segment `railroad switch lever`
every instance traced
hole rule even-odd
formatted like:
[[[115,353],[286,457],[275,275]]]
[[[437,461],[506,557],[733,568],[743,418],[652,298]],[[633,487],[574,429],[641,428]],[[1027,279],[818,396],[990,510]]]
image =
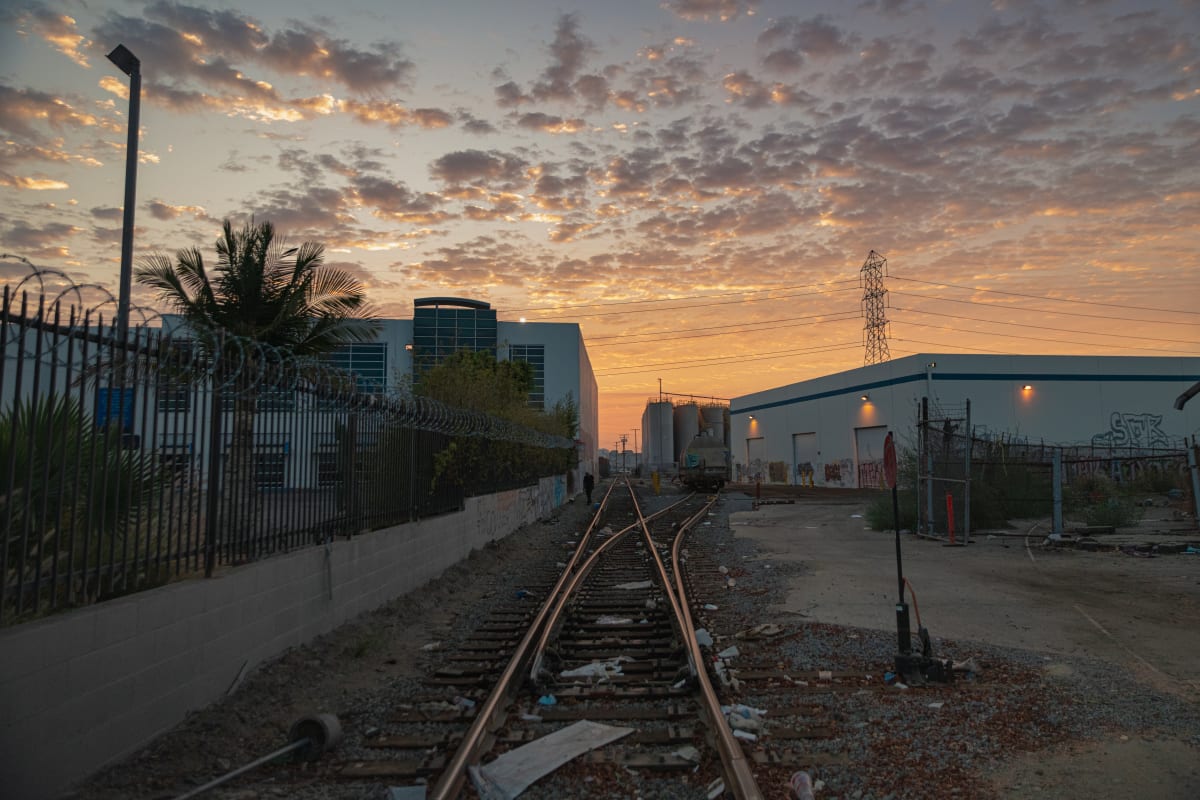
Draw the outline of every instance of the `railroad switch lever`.
[[[298,759],[306,761],[315,761],[327,750],[333,749],[342,741],[343,735],[339,720],[332,714],[317,714],[297,720],[291,727],[289,734],[289,744],[225,774],[176,798],[176,800],[185,800],[197,796],[238,776],[285,755],[292,754]]]

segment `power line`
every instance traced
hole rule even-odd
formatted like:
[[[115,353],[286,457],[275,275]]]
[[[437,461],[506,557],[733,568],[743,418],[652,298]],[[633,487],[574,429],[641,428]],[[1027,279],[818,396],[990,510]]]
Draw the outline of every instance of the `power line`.
[[[1011,322],[978,318],[967,316],[948,314],[921,309],[910,309],[893,306],[891,310],[901,312],[926,314],[939,317],[979,322],[987,324],[1017,326],[1025,328],[1086,335],[1091,336],[1100,336],[1120,338],[1125,340],[1134,339],[1138,340],[1182,344],[1200,345],[1199,341],[1137,336],[1123,333],[1109,333],[1058,328],[1027,323]]]
[[[611,312],[599,312],[573,315],[573,318],[581,318],[628,315],[638,313],[661,313],[694,308],[701,308],[731,305],[727,302],[716,304],[697,304],[657,308],[631,310]],[[742,300],[739,304],[762,302],[787,299],[804,296],[811,296],[812,292],[782,295],[762,298],[753,298]],[[857,291],[857,286],[815,292],[819,294],[828,294],[847,291]],[[547,321],[547,318],[531,318],[526,321],[534,322]],[[644,301],[648,302],[671,302],[669,301]]]
[[[666,331],[672,342],[682,339],[718,337],[746,333],[754,333],[835,322],[842,322],[861,318],[860,311],[838,312],[847,315],[834,319],[819,319],[809,322],[799,322],[755,328],[741,328],[737,325],[717,326],[711,328],[681,329],[680,331]],[[648,333],[644,334],[630,334],[630,336],[658,337],[633,341],[625,336],[598,337],[588,340],[589,349],[595,349],[630,344],[642,344],[662,341],[663,333]],[[689,330],[694,331],[716,330],[716,333],[698,333],[690,335],[677,335]],[[832,316],[827,314],[791,318],[801,320]],[[593,344],[597,339],[616,339],[620,340]],[[766,325],[767,322],[745,324]],[[729,328],[740,328],[737,330],[723,330]],[[789,320],[778,320],[785,323]]]
[[[616,306],[671,302],[683,300],[717,298],[747,295],[825,286],[832,284],[853,282],[857,279],[840,279],[822,283],[812,283],[793,286],[706,295],[696,295],[667,298],[624,301],[617,301],[606,303],[581,304],[544,307],[533,307],[522,309],[512,309],[507,313],[514,313],[561,310],[570,310],[582,308],[599,308]]]
[[[1082,342],[1059,339],[1052,339],[1036,337],[1023,336],[1016,334],[1006,334],[1005,338],[1014,338],[1047,343],[1077,345],[1081,347],[1096,348],[1096,347],[1123,350],[1138,350],[1181,355],[1180,351],[1163,348],[1141,347],[1132,345],[1124,346],[1113,344]],[[942,330],[947,330],[946,326],[941,326],[925,323],[908,321],[903,324]],[[983,351],[987,352],[1004,352],[1002,351]],[[950,345],[956,348],[960,345]]]
[[[654,364],[638,365],[632,368],[619,367],[609,372],[602,371],[596,373],[596,378],[640,373],[658,370],[667,371],[704,366],[714,366],[734,362],[738,363],[762,360],[767,360],[856,348],[861,347],[860,343],[823,346],[819,348],[807,348],[776,351],[749,357],[733,356],[727,357],[674,362],[659,362]]]
[[[1054,311],[1027,308],[1015,309],[1011,306],[1001,306],[970,300],[965,300],[898,290],[890,290],[889,294],[893,294],[923,299],[931,299],[946,302],[971,305],[979,307],[993,309],[1035,311],[1050,314],[1072,316],[1109,321],[1124,321],[1153,324],[1192,325],[1198,324],[1163,320],[1152,320],[1114,316],[1109,314],[1088,314],[1080,312],[1062,311]]]
[[[888,275],[892,279],[937,286],[942,285],[991,293],[1035,299],[1066,303],[1074,303],[1117,308],[1192,315],[1200,317],[1200,311],[1183,310],[1141,306],[1129,304],[1121,304],[1050,297],[1002,290],[998,290],[955,283],[948,281],[929,281],[912,278],[907,278],[895,275]]]

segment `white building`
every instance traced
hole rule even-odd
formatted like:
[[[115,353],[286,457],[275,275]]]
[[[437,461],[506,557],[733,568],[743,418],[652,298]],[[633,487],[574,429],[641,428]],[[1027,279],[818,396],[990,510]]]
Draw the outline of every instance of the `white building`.
[[[884,437],[893,430],[901,445],[913,438],[922,397],[941,408],[963,407],[970,400],[972,428],[1058,444],[1090,444],[1152,448],[1183,448],[1186,439],[1200,434],[1200,401],[1176,410],[1173,402],[1200,378],[1200,357],[1029,356],[919,354],[731,399],[731,438],[735,480],[757,480],[858,488],[881,462]],[[872,476],[865,485],[878,486]]]

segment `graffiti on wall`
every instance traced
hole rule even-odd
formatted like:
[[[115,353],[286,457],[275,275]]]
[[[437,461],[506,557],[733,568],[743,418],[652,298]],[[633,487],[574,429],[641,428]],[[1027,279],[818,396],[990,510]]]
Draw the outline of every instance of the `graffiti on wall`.
[[[884,486],[883,477],[883,460],[874,460],[860,463],[858,469],[858,484],[860,488],[879,488]]]
[[[1168,447],[1170,443],[1167,434],[1161,430],[1162,415],[1145,413],[1141,414],[1122,412],[1113,412],[1110,418],[1110,430],[1092,436],[1092,444],[1113,447]]]
[[[780,461],[773,461],[768,464],[768,471],[770,483],[787,483],[787,466],[786,462]]]
[[[853,463],[851,459],[842,459],[839,461],[824,464],[825,485],[848,486],[853,479],[854,475]]]

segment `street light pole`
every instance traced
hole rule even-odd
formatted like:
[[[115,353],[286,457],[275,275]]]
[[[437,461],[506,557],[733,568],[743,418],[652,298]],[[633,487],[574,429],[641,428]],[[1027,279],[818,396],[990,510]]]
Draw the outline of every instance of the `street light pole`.
[[[128,126],[120,273],[117,315],[117,329],[122,342],[127,341],[129,321],[136,184],[140,106],[140,60],[121,43],[106,57],[130,78]]]

